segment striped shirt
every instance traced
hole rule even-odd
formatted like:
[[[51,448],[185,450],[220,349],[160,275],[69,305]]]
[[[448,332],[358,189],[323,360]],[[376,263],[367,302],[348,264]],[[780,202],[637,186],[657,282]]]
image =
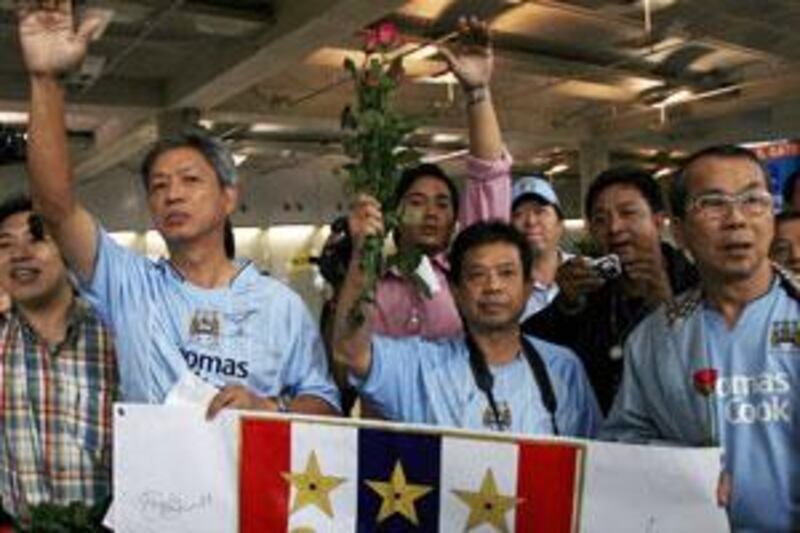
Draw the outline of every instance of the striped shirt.
[[[57,345],[50,345],[38,336],[22,315],[14,309],[0,316],[0,499],[4,508],[13,515],[25,518],[28,506],[42,503],[67,504],[75,501],[90,505],[100,502],[110,494],[111,422],[112,403],[116,396],[118,379],[112,338],[84,301],[77,299],[69,312],[66,339]]]

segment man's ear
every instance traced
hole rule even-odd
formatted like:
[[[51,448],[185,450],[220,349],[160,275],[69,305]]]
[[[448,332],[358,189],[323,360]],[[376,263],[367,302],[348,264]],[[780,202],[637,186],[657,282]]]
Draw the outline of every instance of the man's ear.
[[[663,212],[655,213],[652,216],[655,224],[660,233],[663,231],[668,222],[669,218],[667,214]]]
[[[224,208],[227,216],[231,216],[235,211],[238,205],[239,198],[240,194],[240,189],[238,185],[227,185],[223,187],[223,194],[225,201]]]

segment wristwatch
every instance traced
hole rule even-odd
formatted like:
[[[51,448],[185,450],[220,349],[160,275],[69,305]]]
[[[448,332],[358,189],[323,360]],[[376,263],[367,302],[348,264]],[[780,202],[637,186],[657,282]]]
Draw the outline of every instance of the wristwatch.
[[[487,99],[489,94],[488,86],[477,86],[465,89],[465,95],[468,106],[472,106],[477,104]]]

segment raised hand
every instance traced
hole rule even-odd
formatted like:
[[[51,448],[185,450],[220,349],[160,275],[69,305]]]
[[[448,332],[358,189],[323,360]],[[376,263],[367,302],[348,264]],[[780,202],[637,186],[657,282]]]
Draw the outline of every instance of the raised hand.
[[[374,197],[364,194],[359,194],[352,205],[348,220],[348,228],[352,239],[355,253],[360,253],[365,240],[369,235],[382,235],[384,230],[382,213],[380,204]]]
[[[77,27],[71,0],[16,0],[16,7],[18,22],[18,30],[24,62],[30,74],[40,76],[58,76],[78,66],[85,58],[89,42],[103,21],[95,16],[87,16]]]
[[[660,246],[660,241],[656,240],[648,249],[639,250],[627,257],[622,258],[622,265],[625,276],[637,286],[641,296],[650,303],[655,304],[671,299],[673,295],[665,263]]]
[[[563,297],[569,305],[574,306],[578,304],[585,299],[586,295],[597,290],[603,286],[606,281],[593,270],[586,259],[582,257],[575,257],[566,262],[559,267],[556,274],[556,281]]]
[[[442,46],[439,50],[447,61],[450,69],[459,81],[465,90],[471,90],[488,86],[491,80],[494,62],[488,25],[486,22],[474,17],[462,18],[458,22],[459,44],[452,50]]]

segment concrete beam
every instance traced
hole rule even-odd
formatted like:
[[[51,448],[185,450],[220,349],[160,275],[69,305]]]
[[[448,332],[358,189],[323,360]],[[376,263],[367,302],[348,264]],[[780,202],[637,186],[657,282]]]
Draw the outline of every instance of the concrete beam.
[[[265,79],[278,75],[299,62],[319,47],[348,38],[366,25],[388,14],[405,4],[405,0],[341,0],[335,1],[308,0],[301,2],[286,2],[278,16],[277,24],[269,29],[259,38],[254,39],[255,46],[245,49],[231,49],[215,55],[215,61],[201,61],[185,75],[175,79],[168,89],[170,105],[181,107],[211,108],[237,95]]]
[[[126,133],[106,142],[101,148],[97,148],[75,165],[74,172],[78,183],[86,182],[108,170],[138,155],[140,151],[154,142],[158,139],[158,126],[156,120],[148,119],[131,129],[126,131]]]
[[[153,80],[112,77],[108,78],[103,77],[99,80],[96,85],[86,92],[70,90],[67,98],[69,103],[79,105],[112,108],[123,108],[133,110],[146,110],[155,111],[164,105],[163,83]],[[0,73],[0,100],[16,102],[26,105],[29,97],[29,91],[27,77],[23,74]]]

